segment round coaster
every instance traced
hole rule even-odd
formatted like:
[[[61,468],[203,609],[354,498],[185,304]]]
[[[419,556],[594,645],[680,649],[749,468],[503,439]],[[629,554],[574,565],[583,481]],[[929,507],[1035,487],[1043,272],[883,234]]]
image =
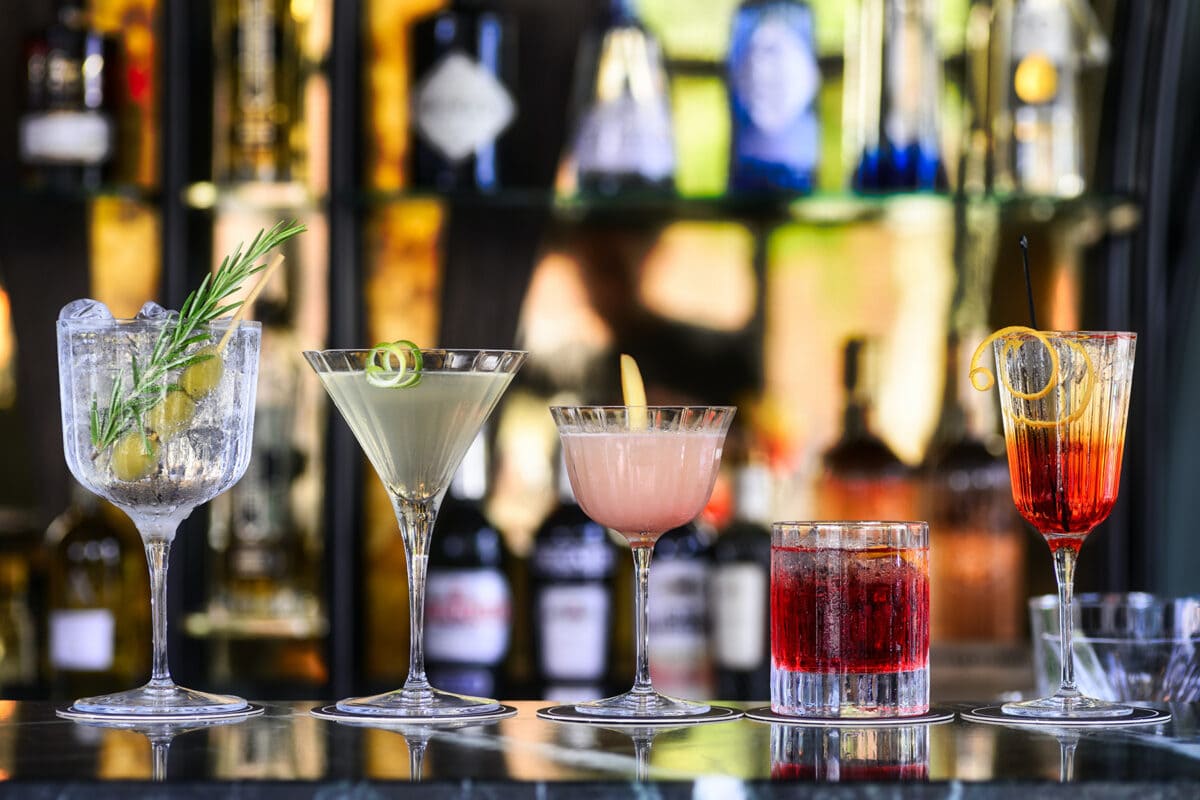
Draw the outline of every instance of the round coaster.
[[[61,718],[80,721],[95,722],[108,722],[139,723],[147,725],[184,723],[193,722],[201,723],[209,721],[232,720],[261,715],[264,711],[264,706],[249,702],[246,708],[242,710],[201,714],[191,713],[163,714],[105,714],[81,711],[72,706],[64,709],[56,709],[56,715]]]
[[[1063,727],[1094,728],[1119,727],[1160,724],[1173,719],[1170,713],[1149,708],[1133,706],[1133,714],[1119,717],[1082,718],[1062,717],[1026,717],[1003,713],[1002,706],[988,706],[960,712],[961,719],[973,722],[1012,726],[1065,728]]]
[[[925,714],[895,717],[802,717],[775,713],[768,705],[745,711],[745,717],[758,722],[787,724],[794,726],[856,728],[873,727],[899,727],[911,725],[925,725],[940,724],[952,721],[956,714],[950,710],[933,707]]]
[[[512,717],[518,713],[514,706],[502,705],[497,711],[483,713],[440,716],[409,716],[378,714],[349,713],[339,710],[335,703],[310,709],[310,713],[319,719],[370,726],[423,725],[460,724],[495,721]]]
[[[635,727],[650,726],[681,726],[730,721],[740,718],[743,714],[740,710],[718,706],[711,706],[709,710],[703,714],[683,716],[629,717],[605,716],[582,713],[576,710],[574,704],[569,704],[540,708],[536,713],[539,718],[559,722],[582,723],[606,726]]]

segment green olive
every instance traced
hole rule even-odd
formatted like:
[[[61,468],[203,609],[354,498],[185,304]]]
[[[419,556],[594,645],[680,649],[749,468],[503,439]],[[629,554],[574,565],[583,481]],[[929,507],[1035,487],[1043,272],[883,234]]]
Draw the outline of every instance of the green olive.
[[[223,361],[221,355],[214,346],[210,345],[197,351],[196,355],[205,355],[212,356],[186,368],[180,376],[179,384],[192,399],[198,400],[213,391],[220,382],[223,371]]]
[[[146,437],[141,431],[131,431],[118,439],[112,448],[111,459],[113,474],[121,481],[130,482],[138,480],[151,473],[158,464],[159,456],[159,444],[155,439]]]
[[[146,417],[146,425],[163,439],[172,436],[187,428],[195,412],[195,402],[184,391],[174,390],[169,390],[163,398],[151,408]]]

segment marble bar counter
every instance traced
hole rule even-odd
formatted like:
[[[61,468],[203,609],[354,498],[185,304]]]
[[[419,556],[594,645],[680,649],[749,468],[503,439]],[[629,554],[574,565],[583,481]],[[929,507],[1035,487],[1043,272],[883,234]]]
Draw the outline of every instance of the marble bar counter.
[[[961,798],[1039,797],[1200,798],[1200,706],[1173,706],[1174,720],[1159,727],[1072,731],[1001,727],[960,721],[926,727],[817,729],[765,724],[743,719],[725,723],[653,730],[617,729],[543,721],[534,715],[541,702],[517,702],[518,716],[494,723],[453,728],[388,728],[355,726],[316,719],[308,713],[316,702],[268,704],[264,715],[227,725],[169,731],[102,727],[58,719],[50,703],[1,701],[0,706],[0,795],[37,798],[180,797],[295,798],[514,798],[580,800],[602,797],[677,798],[878,797]]]

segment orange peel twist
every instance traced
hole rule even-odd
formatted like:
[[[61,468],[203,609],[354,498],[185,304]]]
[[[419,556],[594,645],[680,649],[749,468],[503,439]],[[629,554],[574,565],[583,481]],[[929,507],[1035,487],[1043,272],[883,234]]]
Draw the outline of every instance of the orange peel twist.
[[[1030,401],[1044,398],[1055,388],[1061,384],[1061,365],[1058,353],[1046,333],[1026,326],[1008,326],[992,333],[979,344],[971,358],[969,376],[972,386],[979,391],[988,391],[995,385],[996,379],[995,373],[978,363],[989,345],[995,341],[1016,333],[1026,334],[1036,339],[1046,348],[1051,364],[1050,372],[1045,385],[1034,392],[1023,392],[1014,387],[1008,374],[997,365],[1003,385],[1012,396],[1022,400]],[[1090,403],[1095,384],[1095,369],[1090,357],[1081,345],[1071,340],[1062,340],[1067,347],[1082,356],[1086,368],[1083,398],[1073,411],[1063,416],[1063,408],[1059,407],[1059,416],[1050,420],[1039,420],[1004,409],[1004,413],[1015,422],[1037,428],[1052,428],[1067,425],[1081,417]],[[1007,341],[1001,357],[1006,358],[1014,350],[1022,346],[1018,341]],[[978,376],[983,376],[984,384],[979,383]]]

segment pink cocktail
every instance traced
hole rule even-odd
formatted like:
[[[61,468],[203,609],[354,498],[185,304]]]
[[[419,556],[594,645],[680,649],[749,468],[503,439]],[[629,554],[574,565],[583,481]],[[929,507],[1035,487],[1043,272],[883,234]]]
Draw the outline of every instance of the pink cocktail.
[[[729,407],[678,407],[577,406],[551,408],[561,438],[570,482],[581,508],[596,522],[618,531],[631,542],[636,571],[635,592],[637,648],[636,676],[633,688],[624,695],[574,706],[580,713],[618,718],[698,716],[709,712],[709,705],[673,699],[655,692],[650,683],[647,650],[647,602],[648,572],[654,543],[662,533],[696,518],[708,502],[718,471],[724,439],[736,409]]]
[[[701,430],[587,433],[561,433],[569,476],[580,506],[592,519],[625,535],[633,546],[652,546],[661,533],[680,526],[694,519],[707,502],[712,490],[720,460],[724,431]]]

